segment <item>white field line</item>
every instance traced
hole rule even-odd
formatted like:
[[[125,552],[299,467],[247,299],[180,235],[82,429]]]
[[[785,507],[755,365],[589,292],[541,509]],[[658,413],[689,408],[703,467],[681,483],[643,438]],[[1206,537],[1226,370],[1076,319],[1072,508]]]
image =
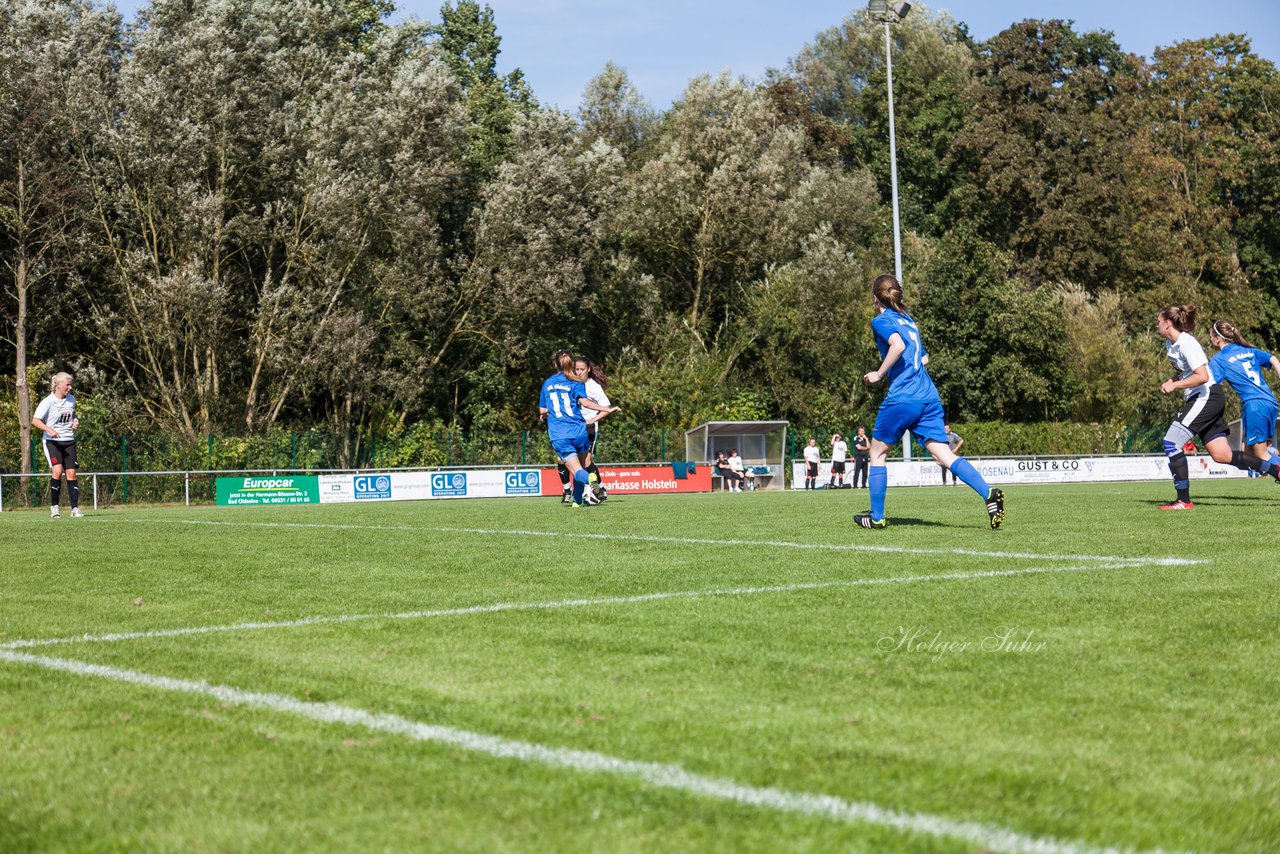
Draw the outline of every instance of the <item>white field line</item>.
[[[307,617],[293,620],[254,622],[108,634],[89,634],[56,638],[18,640],[0,644],[0,650],[86,643],[110,643],[133,640],[298,627],[377,620],[411,620],[517,611],[538,611],[585,607],[633,604],[665,600],[742,596],[803,591],[831,588],[995,578],[1066,572],[1085,572],[1109,569],[1131,568],[1127,563],[1071,566],[1055,566],[928,575],[901,576],[802,583],[783,585],[658,592],[628,596],[562,600],[526,603],[497,603],[456,608],[372,614],[351,614]]]
[[[322,723],[361,728],[504,759],[593,774],[606,774],[628,778],[662,789],[840,822],[870,824],[928,836],[959,839],[983,849],[1030,854],[1123,854],[1131,849],[1099,848],[1080,842],[1030,836],[1000,826],[885,808],[871,802],[847,801],[831,795],[787,791],[771,787],[755,787],[724,778],[702,776],[677,765],[624,759],[592,751],[581,751],[513,740],[330,703],[305,702],[286,695],[247,691],[206,682],[178,679],[101,665],[0,649],[0,660],[83,676],[95,677],[170,692],[208,697],[227,704],[297,716]]]
[[[668,537],[644,535],[535,530],[343,524],[331,523],[241,522],[237,521],[140,519],[134,521],[213,526],[411,532],[458,533],[528,537],[574,538],[593,540],[702,545],[792,548],[804,550],[883,553],[925,555],[951,555],[1002,559],[1055,560],[1079,562],[1101,562],[1131,566],[1184,566],[1205,563],[1201,560],[1173,557],[1149,557],[1129,558],[1111,555],[1063,554],[1045,554],[962,549],[937,549],[834,543],[807,543],[790,541]],[[103,519],[101,523],[116,521]]]

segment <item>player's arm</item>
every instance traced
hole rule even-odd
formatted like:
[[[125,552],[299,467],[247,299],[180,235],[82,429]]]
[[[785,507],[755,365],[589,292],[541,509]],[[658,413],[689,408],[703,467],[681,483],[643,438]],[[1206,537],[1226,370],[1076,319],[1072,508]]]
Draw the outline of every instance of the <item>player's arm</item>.
[[[579,400],[580,407],[603,413],[606,415],[615,412],[620,411],[620,407],[614,406],[606,406],[599,404],[587,397],[581,397]]]
[[[1280,374],[1280,356],[1272,355],[1269,362],[1269,367],[1278,374]]]
[[[57,438],[58,434],[56,431],[48,427],[42,419],[33,416],[31,420],[31,426],[34,428],[39,430],[51,438]]]
[[[905,342],[899,333],[895,332],[889,336],[887,351],[879,368],[864,375],[864,380],[871,384],[878,384],[901,356],[906,348]]]
[[[1190,376],[1183,380],[1175,379],[1166,380],[1161,386],[1162,393],[1168,394],[1175,390],[1198,387],[1208,382],[1209,373],[1207,364],[1196,367]]]

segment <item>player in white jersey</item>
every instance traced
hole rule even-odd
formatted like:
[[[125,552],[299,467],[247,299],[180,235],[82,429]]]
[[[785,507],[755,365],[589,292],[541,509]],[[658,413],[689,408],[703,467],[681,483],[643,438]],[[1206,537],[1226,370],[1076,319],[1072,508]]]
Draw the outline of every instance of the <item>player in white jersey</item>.
[[[832,459],[831,478],[828,484],[828,488],[842,488],[846,468],[846,464],[848,453],[848,445],[837,432],[832,437]]]
[[[577,357],[574,364],[575,375],[584,383],[589,399],[604,407],[612,406],[605,389],[608,383],[608,379],[600,365],[584,357]],[[601,411],[584,412],[588,433],[588,449],[585,456],[586,468],[589,474],[591,489],[601,501],[607,500],[607,492],[601,480],[595,458],[599,427],[599,421],[609,413]]]
[[[51,472],[51,518],[60,518],[60,499],[62,476],[66,473],[72,517],[83,517],[79,507],[79,489],[76,477],[77,470],[75,432],[81,425],[75,415],[75,397],[71,392],[73,377],[63,371],[52,378],[52,393],[40,402],[33,415],[30,425],[44,433],[42,444]]]
[[[1225,398],[1220,384],[1213,374],[1203,348],[1193,335],[1198,309],[1193,305],[1170,305],[1161,309],[1157,317],[1157,331],[1165,340],[1166,354],[1176,374],[1163,382],[1160,388],[1165,395],[1181,389],[1184,395],[1184,404],[1165,435],[1163,442],[1176,492],[1175,502],[1159,505],[1161,510],[1189,510],[1194,508],[1190,495],[1188,463],[1183,447],[1198,433],[1208,452],[1216,462],[1232,465],[1238,468],[1271,474],[1272,464],[1252,455],[1233,450],[1228,439],[1229,429],[1225,419]]]
[[[807,445],[803,451],[806,469],[805,490],[816,490],[816,481],[819,471],[821,457],[816,438],[810,438]]]

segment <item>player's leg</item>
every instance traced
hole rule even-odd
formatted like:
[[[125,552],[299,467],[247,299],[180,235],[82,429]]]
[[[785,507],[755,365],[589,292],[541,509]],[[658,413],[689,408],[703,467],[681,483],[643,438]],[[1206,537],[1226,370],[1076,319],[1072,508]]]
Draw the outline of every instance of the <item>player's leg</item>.
[[[64,471],[62,451],[61,447],[54,443],[50,442],[46,439],[41,444],[50,467],[50,502],[51,514],[52,518],[58,518],[60,514],[59,508],[60,504],[62,479]]]

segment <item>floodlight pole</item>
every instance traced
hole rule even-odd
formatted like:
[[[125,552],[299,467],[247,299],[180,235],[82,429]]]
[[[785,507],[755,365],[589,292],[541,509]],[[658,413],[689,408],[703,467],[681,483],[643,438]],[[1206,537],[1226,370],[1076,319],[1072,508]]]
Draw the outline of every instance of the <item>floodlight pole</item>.
[[[900,284],[903,280],[901,249],[899,201],[896,156],[896,139],[894,109],[890,20],[887,15],[884,19],[888,100],[888,110],[890,142],[892,206],[895,270],[895,276]]]

